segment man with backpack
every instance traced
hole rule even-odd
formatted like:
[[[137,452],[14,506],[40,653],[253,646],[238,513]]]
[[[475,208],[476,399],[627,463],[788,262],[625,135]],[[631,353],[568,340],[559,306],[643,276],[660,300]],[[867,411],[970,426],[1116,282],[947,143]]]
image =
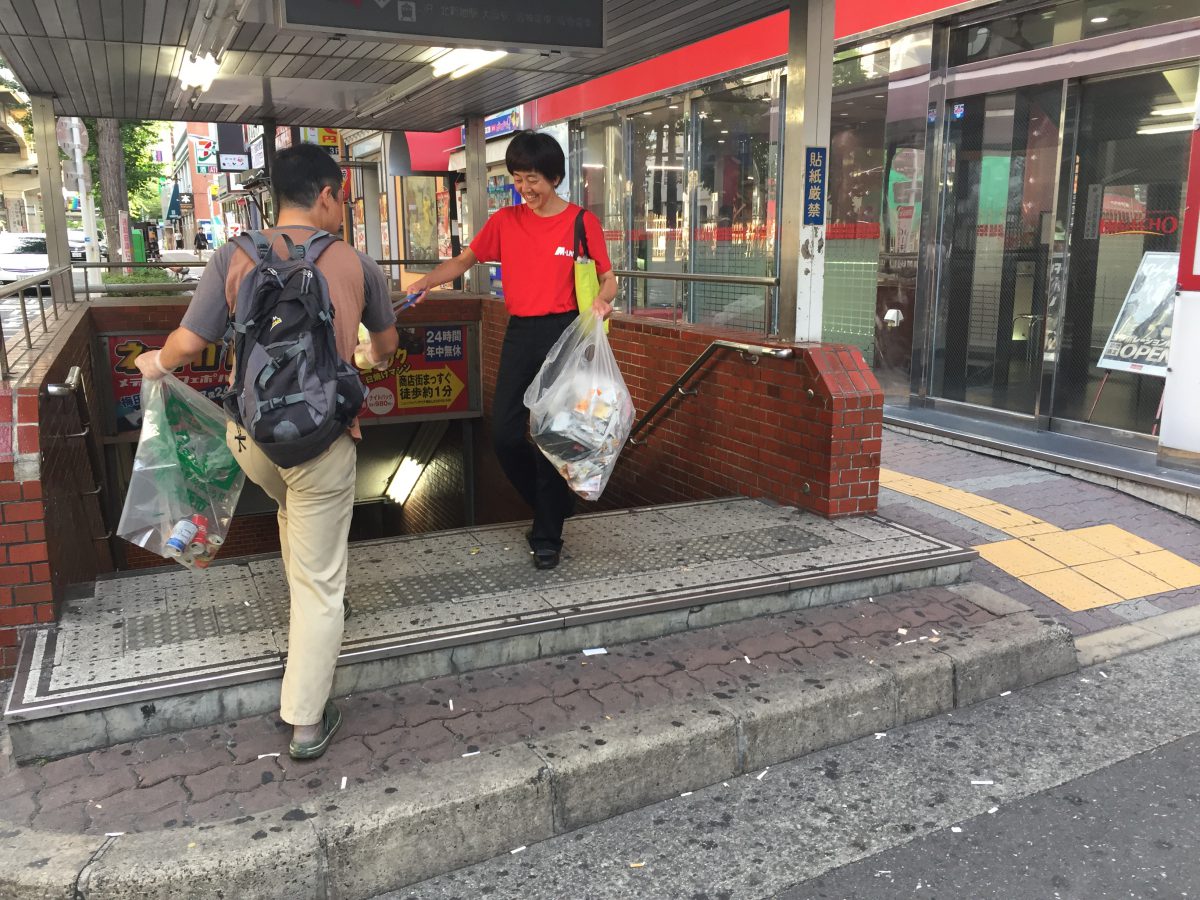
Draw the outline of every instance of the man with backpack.
[[[385,275],[373,261],[330,234],[342,228],[341,168],[316,145],[300,144],[277,154],[272,179],[279,224],[263,233],[246,233],[218,250],[205,270],[180,327],[170,334],[161,350],[141,353],[135,362],[145,378],[159,378],[196,358],[210,342],[220,342],[231,326],[235,348],[235,379],[224,405],[230,417],[228,444],[247,476],[277,502],[282,559],[291,597],[288,657],[281,696],[281,717],[294,727],[288,753],[295,759],[313,759],[323,754],[342,717],[329,696],[343,629],[348,540],[355,486],[357,415],[365,394],[352,364],[360,321],[371,335],[363,349],[374,366],[390,360],[399,343]]]

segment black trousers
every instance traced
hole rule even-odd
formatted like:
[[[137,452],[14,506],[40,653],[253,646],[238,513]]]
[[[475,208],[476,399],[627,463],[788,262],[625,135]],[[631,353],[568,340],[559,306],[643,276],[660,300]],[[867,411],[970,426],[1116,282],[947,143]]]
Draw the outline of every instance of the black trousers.
[[[527,436],[529,413],[523,402],[524,393],[536,376],[552,346],[578,315],[575,310],[566,313],[531,317],[510,317],[503,343],[493,406],[493,444],[498,461],[510,482],[534,512],[532,542],[534,549],[561,549],[563,522],[574,511],[575,495],[553,466]]]

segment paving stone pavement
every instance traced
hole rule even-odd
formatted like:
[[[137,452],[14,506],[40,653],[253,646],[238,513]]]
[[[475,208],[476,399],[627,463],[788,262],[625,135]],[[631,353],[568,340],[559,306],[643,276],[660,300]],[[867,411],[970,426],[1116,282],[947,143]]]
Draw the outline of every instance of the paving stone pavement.
[[[699,694],[731,695],[756,689],[764,679],[833,659],[868,658],[882,646],[948,635],[997,617],[947,588],[927,588],[740,622],[611,647],[606,655],[584,656],[582,652],[451,676],[341,699],[345,724],[323,759],[299,764],[286,757],[289,728],[273,714],[147,739],[88,753],[16,767],[0,748],[0,819],[32,828],[94,834],[186,827],[212,820],[229,819],[311,799],[396,772],[519,741],[534,739]]]
[[[1067,530],[1111,523],[1200,565],[1200,524],[1124,493],[1042,469],[885,429],[881,464],[886,468],[926,479],[1000,502]],[[973,564],[971,577],[1031,607],[1036,613],[1051,616],[1079,636],[1160,614],[1200,605],[1200,587],[1177,590],[1074,613],[981,558]],[[970,546],[1007,539],[1007,535],[960,514],[885,488],[880,488],[879,515],[955,544]]]

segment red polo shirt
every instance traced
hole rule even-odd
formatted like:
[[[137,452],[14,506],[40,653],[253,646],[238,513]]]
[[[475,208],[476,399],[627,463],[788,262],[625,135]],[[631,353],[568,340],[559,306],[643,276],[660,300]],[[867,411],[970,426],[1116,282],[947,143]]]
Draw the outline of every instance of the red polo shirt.
[[[470,248],[481,262],[497,262],[501,264],[505,304],[510,313],[517,316],[535,316],[566,312],[577,308],[574,287],[574,227],[580,206],[568,203],[566,209],[554,216],[540,217],[523,204],[502,208],[491,216],[484,227],[471,243]],[[602,274],[612,269],[599,219],[590,212],[584,212],[584,225],[588,248],[596,264],[597,273]]]

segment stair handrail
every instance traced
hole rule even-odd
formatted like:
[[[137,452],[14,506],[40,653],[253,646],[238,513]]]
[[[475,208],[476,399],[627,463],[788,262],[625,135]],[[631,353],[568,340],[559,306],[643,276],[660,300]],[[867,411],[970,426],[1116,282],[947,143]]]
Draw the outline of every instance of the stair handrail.
[[[743,343],[725,340],[714,340],[663,394],[655,404],[634,424],[628,439],[630,445],[637,447],[640,443],[635,436],[652,421],[674,396],[687,397],[697,393],[698,389],[688,390],[684,387],[709,359],[720,350],[729,350],[738,351],[744,360],[756,366],[761,357],[770,357],[780,359],[791,359],[795,355],[792,348],[776,347]]]

